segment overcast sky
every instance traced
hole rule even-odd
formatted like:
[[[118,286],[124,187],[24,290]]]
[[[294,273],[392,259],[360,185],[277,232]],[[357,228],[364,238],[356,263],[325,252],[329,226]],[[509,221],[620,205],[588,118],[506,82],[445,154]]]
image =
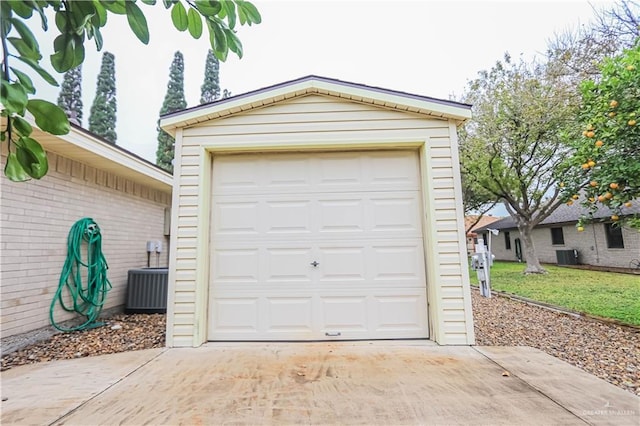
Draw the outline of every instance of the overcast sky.
[[[227,62],[221,64],[221,86],[237,94],[312,74],[444,99],[461,94],[469,80],[474,79],[480,70],[489,68],[508,51],[513,56],[543,53],[548,40],[557,32],[588,23],[593,15],[592,6],[584,1],[495,1],[329,1],[272,1],[254,1],[262,15],[263,23],[252,27],[241,27],[238,32],[244,46],[245,56],[240,60],[231,54]],[[141,44],[129,29],[125,17],[111,15],[104,31],[104,50],[116,55],[117,144],[155,163],[157,142],[156,123],[166,90],[170,65],[175,51],[180,50],[185,55],[185,91],[188,107],[198,105],[209,37],[194,40],[186,33],[180,33],[171,26],[169,13],[160,2],[155,6],[140,5],[149,20],[151,40],[148,46]],[[88,119],[102,53],[91,42],[88,46],[83,72],[84,127],[88,127]],[[59,89],[40,84],[38,96],[56,102]],[[40,33],[43,56],[51,53],[51,37]],[[597,9],[612,3],[591,2]]]

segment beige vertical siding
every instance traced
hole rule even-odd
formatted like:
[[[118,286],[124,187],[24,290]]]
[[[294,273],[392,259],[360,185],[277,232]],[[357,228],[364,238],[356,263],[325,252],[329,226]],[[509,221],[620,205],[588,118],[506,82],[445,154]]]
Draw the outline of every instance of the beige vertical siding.
[[[102,229],[103,250],[109,266],[108,276],[113,286],[107,300],[107,309],[125,304],[127,273],[129,269],[143,267],[147,265],[146,240],[163,240],[166,252],[160,258],[160,266],[167,266],[167,242],[163,237],[164,209],[169,205],[170,193],[151,189],[111,173],[107,173],[55,154],[48,153],[50,169],[46,178],[22,183],[14,183],[2,178],[1,199],[0,241],[2,256],[0,262],[1,326],[2,336],[9,336],[37,329],[49,325],[49,306],[58,285],[61,270],[66,257],[67,236],[72,224],[84,217],[92,217]],[[57,308],[56,319],[64,320],[74,316]],[[152,255],[152,266],[156,266],[156,257]]]
[[[208,178],[204,175],[210,172],[211,156],[219,152],[229,152],[265,150],[348,149],[407,147],[418,147],[426,142],[429,159],[425,164],[432,170],[427,181],[429,202],[433,202],[433,215],[429,215],[425,227],[435,233],[436,237],[429,240],[433,246],[427,248],[428,274],[431,269],[439,271],[438,275],[431,275],[427,285],[437,289],[429,294],[443,299],[429,301],[433,314],[440,317],[440,326],[436,337],[441,343],[458,344],[473,344],[473,328],[470,322],[469,303],[463,293],[469,289],[465,262],[461,261],[465,252],[462,218],[461,201],[454,195],[460,193],[455,147],[455,127],[449,121],[352,102],[329,96],[307,95],[178,130],[174,189],[172,238],[175,254],[170,274],[174,289],[169,309],[168,342],[169,346],[188,346],[202,344],[205,335],[206,311],[196,307],[205,301],[209,269],[208,256],[208,233],[204,232],[201,217],[210,218],[210,193],[202,187]]]

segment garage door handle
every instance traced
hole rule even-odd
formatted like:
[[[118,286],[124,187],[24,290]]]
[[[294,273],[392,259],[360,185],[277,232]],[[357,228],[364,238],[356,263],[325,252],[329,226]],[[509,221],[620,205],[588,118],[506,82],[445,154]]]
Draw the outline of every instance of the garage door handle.
[[[332,337],[336,337],[341,336],[341,332],[335,332],[333,333],[329,332],[325,332],[325,336]]]
[[[309,264],[312,265],[314,267],[316,267],[320,264],[316,261],[313,262]]]

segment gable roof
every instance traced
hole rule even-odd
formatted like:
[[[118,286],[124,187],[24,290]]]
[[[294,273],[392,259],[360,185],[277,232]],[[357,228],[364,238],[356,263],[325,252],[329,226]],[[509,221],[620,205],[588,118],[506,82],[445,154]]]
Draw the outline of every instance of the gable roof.
[[[190,126],[214,119],[244,112],[297,97],[313,94],[332,96],[355,102],[359,102],[396,110],[455,120],[459,125],[471,117],[471,105],[398,91],[311,75],[297,79],[266,87],[206,104],[167,114],[162,116],[160,122],[160,127],[169,133],[175,135],[175,129]]]
[[[538,226],[561,224],[577,222],[582,215],[588,214],[587,209],[582,206],[579,199],[570,206],[566,204],[562,204],[549,216],[541,222]],[[508,216],[504,218],[485,226],[473,230],[478,233],[486,231],[489,229],[513,229],[517,227],[514,217]],[[599,204],[599,208],[594,215],[594,219],[608,219],[613,213],[609,208]],[[626,215],[636,214],[640,214],[640,199],[632,200],[632,206],[628,208],[623,208],[622,213]]]
[[[117,145],[110,143],[105,139],[71,122],[70,132],[65,135],[53,135],[45,132],[38,128],[32,116],[27,114],[25,118],[29,121],[33,128],[33,138],[37,140],[45,150],[82,163],[103,171],[110,172],[151,188],[167,192],[172,191],[173,179],[171,174],[145,159]]]
[[[475,234],[477,229],[484,227],[501,219],[502,218],[490,215],[483,215],[473,227],[469,232],[469,234]],[[468,215],[470,216],[465,216],[464,220],[465,224],[465,230],[468,229],[469,225],[474,222],[478,219],[478,215]]]

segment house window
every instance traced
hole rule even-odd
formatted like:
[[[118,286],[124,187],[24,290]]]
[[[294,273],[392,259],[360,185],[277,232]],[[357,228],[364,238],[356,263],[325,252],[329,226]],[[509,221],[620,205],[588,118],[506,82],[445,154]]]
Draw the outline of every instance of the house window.
[[[511,245],[510,234],[507,230],[505,233],[504,231],[505,241],[505,249],[507,250],[511,250]]]
[[[551,235],[552,245],[564,245],[563,227],[554,227],[552,228],[551,229]]]
[[[609,248],[624,248],[624,243],[622,233],[622,229],[620,226],[616,226],[612,223],[604,223],[607,246]]]

